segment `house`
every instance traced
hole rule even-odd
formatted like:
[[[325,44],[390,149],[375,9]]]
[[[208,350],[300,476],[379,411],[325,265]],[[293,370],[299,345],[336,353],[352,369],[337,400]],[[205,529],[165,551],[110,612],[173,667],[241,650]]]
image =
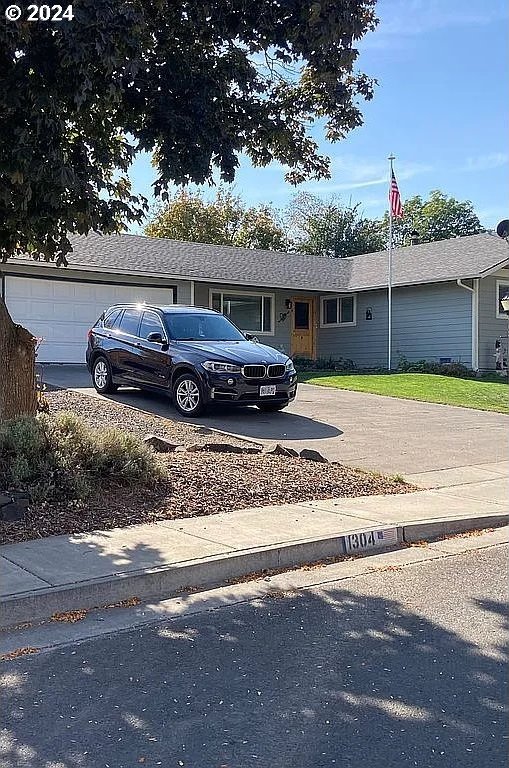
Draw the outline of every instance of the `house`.
[[[1,267],[1,290],[13,318],[44,339],[38,358],[44,362],[83,363],[88,330],[104,309],[115,302],[136,301],[189,304],[215,308],[230,316],[241,329],[252,332],[264,342],[290,354],[314,358],[348,358],[361,368],[387,365],[387,253],[381,252],[338,259],[183,242],[135,235],[101,236],[75,236],[67,269],[17,258]],[[484,234],[395,249],[393,260],[393,359],[403,356],[409,360],[458,361],[474,369],[486,370],[495,368],[495,341],[507,334],[507,321],[498,299],[509,290],[509,245],[492,234]]]

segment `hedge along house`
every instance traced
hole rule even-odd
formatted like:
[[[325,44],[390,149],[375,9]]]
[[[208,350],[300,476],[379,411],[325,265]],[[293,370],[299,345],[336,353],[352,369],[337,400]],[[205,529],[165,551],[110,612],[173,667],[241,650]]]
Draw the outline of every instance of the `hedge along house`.
[[[133,235],[103,236],[95,234],[75,238],[67,269],[17,258],[1,267],[1,290],[14,320],[44,339],[38,356],[42,362],[83,363],[88,330],[103,310],[116,302],[176,303],[212,307],[227,314],[242,330],[256,334],[261,341],[297,357],[351,359],[359,368],[385,366],[387,362],[387,253],[383,252],[338,259],[183,242]],[[509,245],[491,234],[484,234],[395,249],[393,260],[393,358],[396,363],[399,356],[409,360],[458,361],[474,369],[495,369],[495,342],[507,334],[507,321],[498,299],[509,290]]]

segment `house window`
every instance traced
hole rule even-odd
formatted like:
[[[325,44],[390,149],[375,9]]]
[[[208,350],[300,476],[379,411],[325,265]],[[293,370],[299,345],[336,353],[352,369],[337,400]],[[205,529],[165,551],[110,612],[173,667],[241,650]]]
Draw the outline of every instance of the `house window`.
[[[238,293],[210,291],[210,307],[221,312],[234,322],[242,331],[270,335],[274,335],[274,296],[270,294]]]
[[[348,295],[346,296],[322,297],[321,304],[321,327],[327,327],[350,326],[356,324],[356,295]]]
[[[496,314],[497,318],[507,319],[507,315],[504,311],[502,307],[501,301],[504,296],[509,293],[509,282],[497,281],[497,303]]]

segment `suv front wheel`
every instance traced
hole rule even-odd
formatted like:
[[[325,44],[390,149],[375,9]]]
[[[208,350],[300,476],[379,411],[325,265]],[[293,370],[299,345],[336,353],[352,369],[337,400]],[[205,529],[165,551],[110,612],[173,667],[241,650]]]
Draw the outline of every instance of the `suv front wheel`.
[[[188,417],[196,417],[204,412],[205,405],[201,387],[197,377],[190,373],[184,373],[175,380],[173,387],[173,404],[177,411],[182,415]]]

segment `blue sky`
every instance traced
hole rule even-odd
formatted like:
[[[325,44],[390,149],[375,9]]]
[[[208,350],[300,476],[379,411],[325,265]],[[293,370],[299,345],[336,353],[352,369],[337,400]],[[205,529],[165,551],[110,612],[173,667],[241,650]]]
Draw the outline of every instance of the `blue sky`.
[[[507,140],[509,121],[508,45],[507,26],[509,12],[506,0],[379,0],[377,10],[380,21],[378,28],[360,43],[359,68],[379,81],[373,100],[363,104],[364,124],[340,143],[327,143],[318,129],[314,131],[322,152],[332,158],[331,180],[311,181],[296,188],[284,182],[284,168],[277,164],[261,169],[253,168],[244,157],[232,189],[250,204],[270,202],[283,210],[297,190],[304,189],[324,195],[339,193],[345,202],[360,203],[365,216],[380,216],[386,208],[387,156],[392,152],[396,156],[395,169],[403,199],[416,194],[426,195],[434,188],[460,199],[472,200],[484,226],[493,227],[500,219],[509,217],[509,149]],[[131,177],[135,191],[153,199],[151,188],[154,177],[149,156],[139,156],[132,168]],[[214,197],[214,190],[206,189],[204,195]]]

